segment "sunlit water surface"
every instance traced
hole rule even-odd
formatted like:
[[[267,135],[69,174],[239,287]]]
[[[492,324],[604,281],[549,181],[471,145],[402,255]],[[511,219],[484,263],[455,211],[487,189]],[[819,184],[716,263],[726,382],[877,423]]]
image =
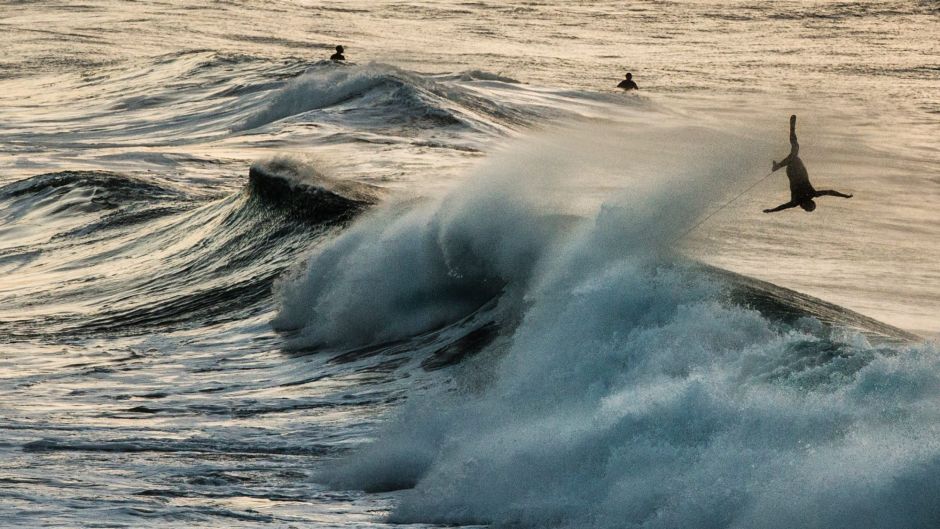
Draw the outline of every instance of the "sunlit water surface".
[[[694,259],[823,299],[928,339],[940,331],[940,7],[932,1],[836,2],[360,2],[0,2],[0,444],[0,524],[11,527],[378,527],[390,522],[608,525],[613,512],[629,526],[736,527],[774,519],[811,528],[833,521],[789,518],[768,505],[772,490],[733,510],[721,496],[696,498],[729,516],[693,518],[667,508],[672,488],[653,498],[630,497],[627,477],[596,494],[662,513],[612,511],[606,503],[545,489],[544,504],[588,506],[559,516],[531,497],[482,492],[515,475],[532,490],[556,477],[527,471],[581,452],[553,452],[533,433],[544,461],[521,449],[531,468],[470,463],[480,454],[456,442],[466,467],[431,465],[417,499],[394,492],[355,492],[373,478],[332,475],[336,460],[383,434],[380,425],[411,396],[467,384],[484,393],[499,355],[508,354],[501,395],[511,395],[525,375],[552,380],[537,368],[519,369],[532,350],[544,352],[547,373],[572,368],[572,380],[624,389],[692,375],[750,413],[723,384],[754,365],[672,363],[646,378],[605,357],[585,370],[547,351],[576,336],[584,357],[630,346],[655,351],[651,341],[622,343],[594,320],[593,312],[634,313],[593,293],[617,286],[634,308],[640,283],[620,282],[616,246],[674,247]],[[806,426],[799,442],[847,448],[829,459],[850,465],[865,442],[839,444],[865,427],[882,435],[869,446],[905,454],[895,468],[937,466],[935,348],[922,344],[884,354],[857,336],[846,341],[867,367],[823,369],[843,430],[808,427],[816,415],[770,424]],[[817,187],[854,193],[854,199],[822,198],[815,214],[792,210],[769,216],[760,211],[789,200],[783,171],[760,181],[788,150],[787,117],[798,114],[801,154]],[[496,397],[465,413],[467,424],[440,418],[428,421],[455,440],[479,432],[488,451],[515,441],[486,445],[507,409]],[[247,182],[252,163],[337,193],[329,209],[303,192]],[[586,283],[561,291],[584,306],[544,308],[563,283],[549,269],[579,252],[608,264],[576,268]],[[578,230],[553,232],[559,218],[595,219],[602,230],[612,214],[625,233],[580,248]],[[487,299],[494,281],[512,282],[533,255],[544,256],[520,293],[535,309]],[[715,342],[744,356],[777,350],[750,326]],[[435,317],[388,308],[423,303],[472,275],[480,265],[487,281],[434,298]],[[420,252],[446,237],[461,253],[443,256],[450,269],[438,279]],[[894,423],[870,410],[866,382],[888,372],[879,397],[904,420]],[[710,340],[709,322],[667,331],[679,348]],[[385,207],[357,232],[366,246],[336,246],[357,213]],[[690,290],[672,301],[692,308],[706,295],[676,278],[657,276],[649,284]],[[465,351],[482,349],[480,382],[451,366]],[[753,394],[791,409],[811,403],[760,388]],[[920,476],[879,467],[872,488],[899,477],[924,485]],[[624,95],[612,87],[630,70],[642,90]],[[345,44],[349,67],[323,62],[336,44]],[[762,452],[753,462],[761,471],[781,471],[781,463]],[[938,511],[916,506],[917,526],[929,527]],[[312,254],[322,256],[322,277],[302,264]],[[923,444],[887,438],[902,426]],[[747,317],[716,318],[715,328],[729,329]],[[607,406],[633,398],[616,391],[602,399]],[[496,249],[479,264],[477,241]],[[292,308],[297,299],[319,302],[315,310]],[[630,227],[641,226],[658,243],[639,238]],[[541,324],[545,311],[560,315],[558,324]],[[571,389],[570,409],[588,405]],[[719,466],[720,453],[693,452]],[[491,350],[492,319],[502,330]],[[686,236],[684,229],[720,209]],[[276,316],[291,324],[273,330]],[[603,378],[624,368],[623,379]]]

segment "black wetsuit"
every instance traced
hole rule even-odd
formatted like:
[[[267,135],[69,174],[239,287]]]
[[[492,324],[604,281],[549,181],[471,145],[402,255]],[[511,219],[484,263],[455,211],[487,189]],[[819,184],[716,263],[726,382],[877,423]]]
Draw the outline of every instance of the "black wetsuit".
[[[630,80],[624,79],[616,87],[626,90],[638,90],[638,86],[634,81]]]
[[[330,60],[335,61],[344,61],[346,60],[345,56],[341,53],[338,52],[331,55]]]
[[[789,181],[789,185],[791,193],[791,201],[799,203],[817,197],[817,192],[809,180],[807,171],[802,161],[798,156],[799,146],[795,139],[795,134],[791,143],[791,154],[781,162],[781,165],[786,164],[786,173]]]
[[[810,182],[806,168],[799,156],[799,146],[795,130],[796,116],[791,117],[790,135],[791,151],[789,155],[778,163],[774,162],[773,171],[785,166],[791,193],[791,201],[771,209],[763,210],[767,213],[779,211],[798,206],[804,207],[807,211],[814,211],[815,205],[811,199],[822,196],[835,196],[845,198],[852,198],[851,194],[846,194],[833,190],[816,190]]]

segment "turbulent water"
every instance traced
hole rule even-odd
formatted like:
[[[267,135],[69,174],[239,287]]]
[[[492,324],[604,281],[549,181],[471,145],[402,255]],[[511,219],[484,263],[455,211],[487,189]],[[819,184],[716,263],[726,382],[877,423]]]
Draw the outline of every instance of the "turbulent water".
[[[378,527],[390,524],[621,528],[940,527],[940,103],[940,7],[935,1],[795,2],[340,2],[26,2],[0,0],[0,400],[0,527]],[[855,194],[851,200],[823,197],[816,212],[761,213],[789,199],[783,171],[761,180],[789,150],[787,117],[796,113],[802,154],[815,185]],[[627,94],[611,88],[630,70],[641,91]],[[325,62],[336,43],[345,45],[349,64]]]

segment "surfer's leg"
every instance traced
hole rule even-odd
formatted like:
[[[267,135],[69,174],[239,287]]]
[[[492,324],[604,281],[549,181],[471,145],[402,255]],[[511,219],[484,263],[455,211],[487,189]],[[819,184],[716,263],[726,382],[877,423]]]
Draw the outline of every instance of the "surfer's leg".
[[[788,167],[788,171],[790,170],[789,167],[790,165],[797,157],[796,151],[791,151],[791,153],[786,157],[779,162],[773,162],[772,170],[775,171],[779,169],[784,167]]]
[[[790,121],[790,134],[791,152],[789,158],[793,157],[798,156],[799,152],[799,146],[795,130],[796,122],[796,116],[791,114]]]
[[[797,157],[799,153],[799,145],[795,131],[796,117],[797,116],[793,115],[790,118],[790,135],[791,151],[788,156],[779,162],[773,162],[772,168],[772,172],[776,171],[781,168],[789,165],[793,159]]]
[[[815,194],[816,197],[825,196],[833,196],[845,198],[851,198],[854,196],[850,194],[846,194],[833,190],[818,190]]]

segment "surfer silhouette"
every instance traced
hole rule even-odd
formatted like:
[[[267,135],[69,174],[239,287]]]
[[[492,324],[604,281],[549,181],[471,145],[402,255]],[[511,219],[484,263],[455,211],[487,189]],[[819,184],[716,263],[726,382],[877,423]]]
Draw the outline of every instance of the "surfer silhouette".
[[[774,208],[762,210],[766,213],[771,213],[798,206],[808,212],[816,210],[816,204],[813,199],[822,196],[835,196],[845,198],[852,198],[852,194],[846,194],[833,190],[816,190],[809,181],[807,170],[799,156],[799,146],[795,132],[796,116],[791,114],[790,121],[790,135],[791,151],[789,155],[779,162],[774,161],[772,167],[772,173],[783,167],[787,168],[786,174],[789,180],[791,195],[791,200]]]
[[[344,55],[344,47],[341,45],[337,45],[335,49],[337,52],[330,56],[330,61],[345,61],[346,59]]]
[[[638,90],[638,86],[632,79],[632,73],[626,73],[625,80],[622,80],[617,86],[617,88],[620,88],[626,91],[633,90]]]

